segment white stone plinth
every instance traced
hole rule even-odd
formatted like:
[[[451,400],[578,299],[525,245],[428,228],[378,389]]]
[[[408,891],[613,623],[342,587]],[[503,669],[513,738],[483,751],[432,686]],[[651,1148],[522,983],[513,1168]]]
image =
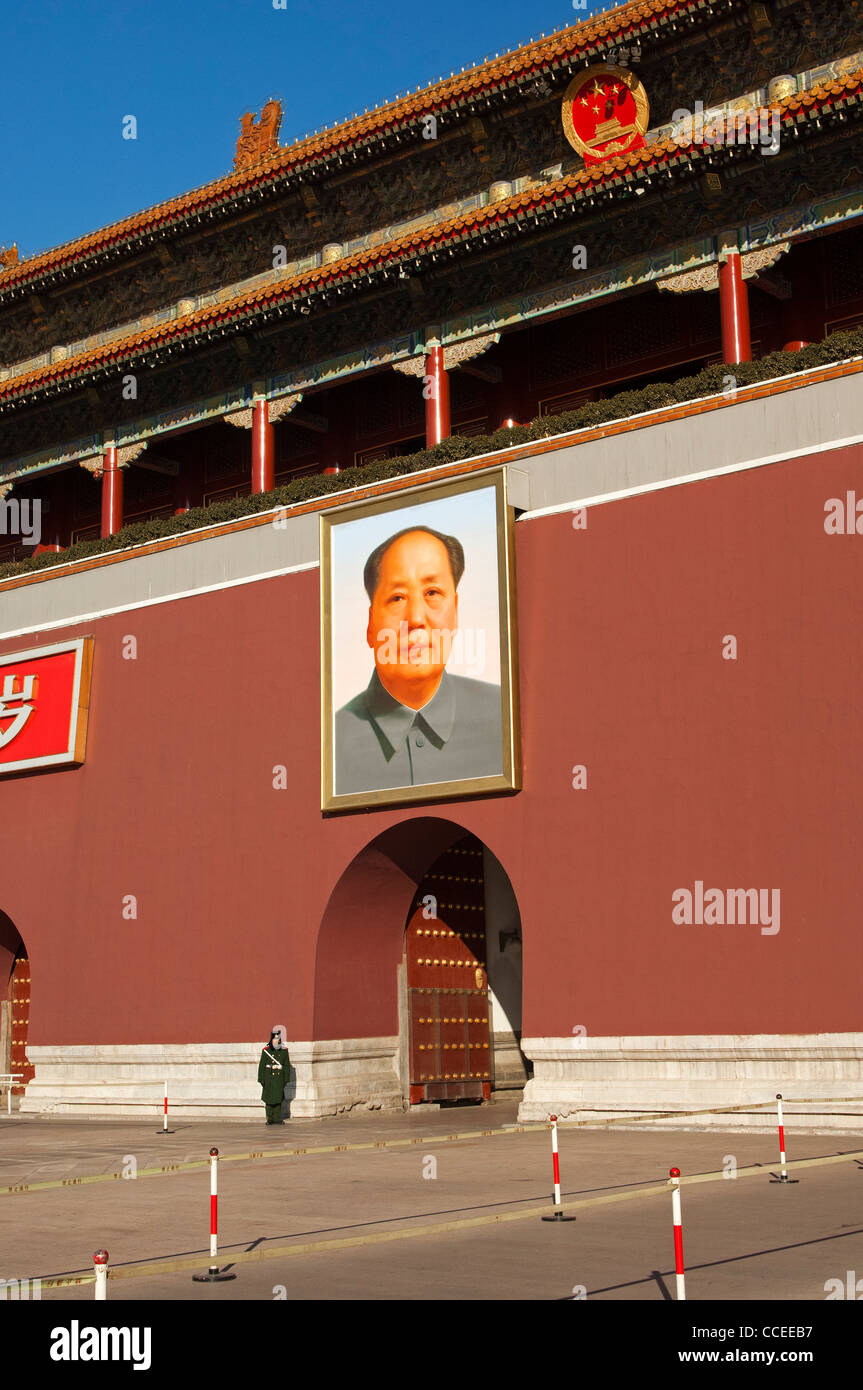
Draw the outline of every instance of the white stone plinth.
[[[263,1111],[257,1075],[262,1042],[221,1044],[28,1046],[27,1055],[35,1067],[35,1078],[28,1084],[20,1105],[21,1112],[87,1115],[138,1115],[152,1113],[153,1119],[162,1122],[164,1083],[168,1083],[169,1117],[221,1117],[259,1119]]]
[[[403,1109],[403,1100],[398,1071],[399,1038],[394,1036],[381,1038],[317,1041],[290,1044],[291,1059],[297,1074],[296,1095],[290,1107],[291,1116],[302,1118],[338,1114],[362,1105],[370,1109]]]
[[[259,1121],[263,1114],[257,1071],[262,1042],[222,1044],[28,1046],[28,1056],[36,1071],[21,1100],[21,1112],[109,1116],[148,1115],[162,1122],[164,1083],[168,1082],[169,1118],[205,1118],[213,1116]],[[362,1105],[372,1109],[403,1107],[397,1065],[398,1037],[369,1039],[287,1043],[292,1069],[286,1089],[283,1114],[298,1118],[334,1115]]]
[[[640,1116],[650,1112],[703,1112],[699,1115],[672,1115],[642,1123],[677,1128],[772,1128],[775,1124],[775,1095],[781,1093],[797,1128],[831,1129],[849,1133],[863,1132],[863,1033],[809,1035],[750,1035],[522,1038],[522,1049],[534,1066],[534,1077],[527,1083],[519,1114],[519,1121],[545,1121],[552,1112],[564,1120],[594,1121]],[[760,1106],[746,1113],[717,1114],[717,1109]]]

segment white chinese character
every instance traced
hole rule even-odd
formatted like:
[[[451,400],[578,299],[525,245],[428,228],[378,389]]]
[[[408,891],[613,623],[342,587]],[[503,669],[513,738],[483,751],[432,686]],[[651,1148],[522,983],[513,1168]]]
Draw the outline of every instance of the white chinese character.
[[[14,673],[5,676],[0,701],[0,721],[11,716],[13,722],[4,732],[0,729],[0,747],[7,745],[20,733],[34,709],[34,705],[25,702],[33,700],[35,679],[33,674],[22,677],[23,688],[17,692],[14,688],[16,677]]]

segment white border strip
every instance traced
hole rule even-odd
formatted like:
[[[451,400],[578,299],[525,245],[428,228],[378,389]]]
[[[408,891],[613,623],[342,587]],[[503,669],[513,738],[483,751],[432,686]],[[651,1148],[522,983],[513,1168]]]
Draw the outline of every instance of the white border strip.
[[[704,480],[733,474],[785,461],[840,449],[863,443],[863,433],[817,445],[800,445],[791,450],[740,463],[725,465],[701,472],[659,480],[593,496],[568,503],[556,504],[522,513],[518,520],[523,521],[574,510],[583,507],[598,505],[627,497],[641,495]]]
[[[124,613],[194,597],[318,568],[318,562],[314,561],[263,573],[220,582],[200,587],[103,609],[92,610],[86,613],[50,622],[0,633],[0,641],[39,632],[45,632]],[[0,652],[0,665],[6,659]]]
[[[863,443],[863,433],[814,445],[799,445],[791,450],[699,472],[627,487],[601,494],[523,512],[516,519],[518,523],[601,504],[729,475],[781,462],[836,450]],[[319,568],[318,560],[255,574],[107,608],[94,610],[45,623],[0,632],[0,641],[42,632],[52,631],[116,615]],[[513,467],[544,455],[536,454],[506,461],[502,466]],[[438,469],[430,469],[411,476],[418,480],[437,473]],[[283,506],[272,509],[274,513],[288,513],[286,520],[290,520],[290,509]],[[418,481],[403,491],[408,492],[424,485]],[[117,551],[128,556],[132,558],[135,552]],[[52,566],[52,576],[60,576]],[[345,506],[360,505],[356,500]],[[598,445],[606,441],[599,438]]]

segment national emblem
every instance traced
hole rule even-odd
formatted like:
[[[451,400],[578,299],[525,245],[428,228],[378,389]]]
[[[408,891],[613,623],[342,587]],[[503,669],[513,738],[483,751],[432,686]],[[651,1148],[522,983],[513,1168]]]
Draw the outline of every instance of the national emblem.
[[[568,87],[563,99],[562,118],[566,138],[588,166],[597,165],[610,158],[629,153],[644,146],[649,116],[649,103],[643,86],[631,71],[608,64],[590,67],[575,77]]]

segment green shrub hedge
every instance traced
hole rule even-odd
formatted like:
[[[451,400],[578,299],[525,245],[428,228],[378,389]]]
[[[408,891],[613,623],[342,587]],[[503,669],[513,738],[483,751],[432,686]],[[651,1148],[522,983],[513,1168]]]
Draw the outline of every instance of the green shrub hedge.
[[[623,392],[558,415],[537,417],[529,425],[500,429],[489,435],[447,438],[434,448],[357,467],[348,467],[336,475],[310,475],[254,497],[241,497],[193,509],[179,517],[161,518],[130,524],[111,538],[79,542],[58,553],[45,553],[19,561],[0,564],[1,579],[179,534],[283,506],[288,507],[318,497],[534,441],[631,417],[649,411],[692,401],[722,392],[727,375],[732,375],[740,387],[863,355],[863,328],[833,334],[797,352],[779,351],[754,361],[734,365],[716,364],[692,376]]]

